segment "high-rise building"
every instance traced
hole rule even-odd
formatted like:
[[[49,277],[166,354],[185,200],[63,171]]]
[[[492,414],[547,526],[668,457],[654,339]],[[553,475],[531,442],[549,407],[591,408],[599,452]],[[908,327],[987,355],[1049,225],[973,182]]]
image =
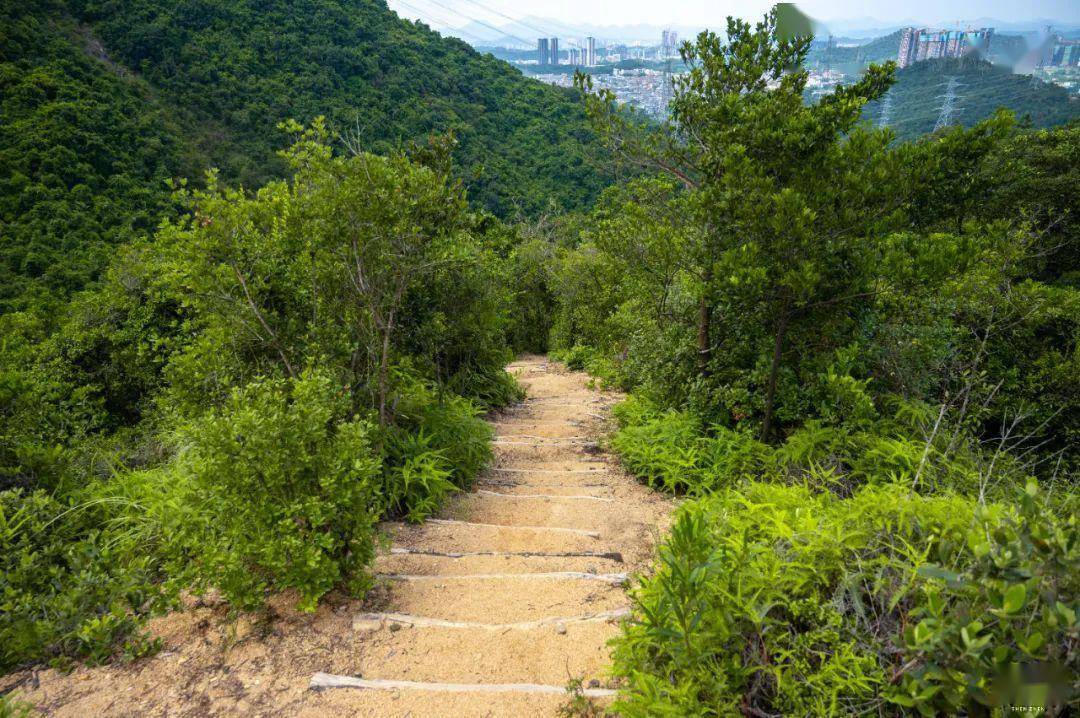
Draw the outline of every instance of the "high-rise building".
[[[591,67],[596,66],[597,62],[596,53],[596,39],[593,37],[587,37],[587,44],[585,52],[585,65]]]
[[[908,27],[902,30],[896,65],[901,68],[922,60],[938,58],[958,58],[977,50],[987,52],[994,28],[969,29],[964,31],[958,30],[941,30]]]
[[[576,48],[570,48],[568,51],[568,60],[570,65],[578,66],[582,64],[581,50]]]
[[[903,68],[909,65],[913,61],[914,53],[913,48],[917,48],[920,34],[920,30],[913,28],[904,28],[901,32],[897,61],[897,67]]]
[[[550,64],[555,65],[559,65],[559,42],[558,38],[550,38]]]
[[[1048,26],[1046,30],[1047,39],[1044,43],[1039,65],[1045,67],[1080,66],[1080,40],[1067,40],[1061,35],[1054,32],[1052,27]]]
[[[678,46],[678,36],[676,31],[670,30],[662,30],[662,57],[668,57],[672,56],[676,53]]]
[[[550,64],[549,40],[546,38],[539,38],[537,44],[537,61],[539,65],[546,65]]]

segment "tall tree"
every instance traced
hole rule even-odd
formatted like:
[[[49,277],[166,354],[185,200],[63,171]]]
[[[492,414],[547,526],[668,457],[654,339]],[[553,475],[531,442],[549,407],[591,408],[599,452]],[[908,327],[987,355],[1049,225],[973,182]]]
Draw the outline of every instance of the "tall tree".
[[[888,150],[890,134],[857,128],[863,105],[883,95],[892,83],[893,65],[871,66],[860,80],[810,104],[803,99],[809,73],[803,68],[811,37],[779,33],[774,10],[755,26],[729,17],[726,40],[708,30],[680,50],[689,71],[675,79],[670,121],[657,131],[650,131],[617,105],[611,92],[593,92],[589,79],[579,75],[577,84],[587,92],[587,111],[602,135],[621,157],[643,167],[674,176],[685,187],[699,232],[686,250],[698,280],[697,345],[699,375],[706,375],[714,359],[721,305],[729,312],[756,313],[770,327],[763,387],[762,437],[772,437],[778,382],[793,325],[874,293],[873,273],[867,271],[874,255],[866,233],[900,204],[892,180],[900,176],[898,157]]]

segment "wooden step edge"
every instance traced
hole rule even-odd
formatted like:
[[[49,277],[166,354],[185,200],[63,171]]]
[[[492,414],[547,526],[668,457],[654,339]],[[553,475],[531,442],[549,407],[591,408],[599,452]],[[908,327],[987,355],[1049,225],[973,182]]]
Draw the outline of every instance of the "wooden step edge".
[[[587,495],[532,494],[521,494],[505,493],[482,489],[473,492],[478,495],[512,499],[527,500],[552,500],[591,501],[610,503],[616,503],[615,499],[607,497],[599,497]]]
[[[456,693],[512,693],[568,695],[567,687],[551,685],[524,683],[492,684],[473,684],[424,682],[403,680],[367,679],[318,672],[311,679],[309,688],[315,690],[335,688],[351,688],[373,690],[411,690]],[[582,688],[580,692],[584,696],[594,698],[610,697],[616,694],[615,690],[595,688]]]
[[[501,529],[524,530],[571,534],[595,538],[601,538],[598,531],[565,527],[496,524],[470,522],[452,519],[427,519],[426,523],[438,525],[453,525]]]
[[[395,624],[423,628],[465,629],[502,631],[509,630],[534,630],[539,628],[563,626],[572,624],[606,622],[630,616],[631,612],[629,606],[599,613],[564,617],[550,617],[536,620],[505,623],[490,623],[449,620],[389,612],[372,612],[359,614],[353,618],[352,626],[354,630],[376,630],[386,624]]]
[[[375,574],[377,578],[384,580],[412,582],[427,581],[491,580],[571,580],[596,581],[616,585],[623,585],[629,581],[628,573],[594,573],[574,571],[555,572],[460,574],[410,574],[388,573]]]
[[[530,469],[490,467],[488,471],[504,473],[544,473],[567,474],[598,474],[602,475],[606,473],[605,469]]]
[[[392,555],[417,555],[456,559],[479,556],[534,558],[589,558],[610,560],[619,563],[624,563],[623,555],[618,552],[588,551],[545,552],[539,551],[458,551],[448,551],[444,552],[431,549],[419,549],[404,547],[392,547],[388,553]]]

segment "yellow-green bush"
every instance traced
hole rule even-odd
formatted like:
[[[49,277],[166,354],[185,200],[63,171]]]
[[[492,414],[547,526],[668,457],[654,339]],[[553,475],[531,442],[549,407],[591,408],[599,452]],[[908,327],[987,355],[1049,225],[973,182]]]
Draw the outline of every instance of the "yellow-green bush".
[[[0,669],[12,668],[29,661],[52,661],[62,664],[66,656],[79,655],[94,663],[109,659],[117,649],[132,657],[154,649],[154,644],[139,635],[139,618],[158,604],[158,591],[154,584],[156,561],[149,553],[132,553],[107,530],[111,507],[96,500],[61,502],[42,491],[27,493],[20,490],[0,491]]]
[[[310,374],[298,380],[260,380],[234,392],[224,408],[211,412],[181,431],[181,450],[170,472],[174,481],[185,487],[191,504],[181,538],[184,567],[175,574],[196,587],[217,587],[237,607],[259,606],[267,590],[295,589],[301,596],[301,606],[311,610],[322,595],[343,582],[357,591],[367,587],[363,570],[374,553],[375,502],[381,464],[376,444],[377,428],[369,421],[347,418],[347,399],[333,381],[324,375]]]
[[[1031,485],[1014,507],[985,506],[960,496],[921,496],[897,485],[868,486],[847,499],[801,487],[754,483],[684,504],[660,553],[655,572],[634,591],[634,620],[616,642],[616,672],[628,680],[618,708],[627,716],[768,714],[803,715],[899,714],[912,710],[924,715],[976,713],[1007,704],[1052,705],[1054,698],[1034,685],[1012,693],[1007,676],[1043,663],[1075,681],[1080,662],[1080,626],[1076,619],[1080,569],[1080,541],[1075,518],[1056,519]],[[1071,687],[1058,683],[1057,701]]]

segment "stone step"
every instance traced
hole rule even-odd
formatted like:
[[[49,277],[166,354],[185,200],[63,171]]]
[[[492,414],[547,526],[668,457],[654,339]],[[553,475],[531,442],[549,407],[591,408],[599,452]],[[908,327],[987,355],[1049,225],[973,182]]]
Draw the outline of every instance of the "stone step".
[[[406,614],[387,612],[366,612],[358,614],[353,620],[353,630],[366,632],[388,627],[393,631],[403,627],[430,628],[473,631],[493,631],[501,633],[518,630],[527,631],[550,628],[554,628],[556,633],[563,634],[568,625],[599,623],[618,621],[630,615],[630,608],[621,608],[592,614],[583,614],[572,616],[556,616],[526,621],[495,623],[472,621],[459,621]]]
[[[620,553],[602,555],[540,555],[536,556],[505,554],[497,555],[481,555],[445,556],[417,553],[393,553],[378,555],[373,569],[380,573],[401,574],[456,575],[503,573],[547,573],[561,571],[569,571],[589,573],[618,573],[626,570]],[[400,551],[409,551],[409,549],[396,549]]]
[[[611,526],[612,512],[610,503],[590,501],[540,500],[514,500],[492,497],[473,493],[459,495],[449,502],[441,515],[451,520],[458,520],[473,523],[501,525],[526,525],[536,527],[556,527],[561,530],[586,531],[602,534]]]
[[[495,458],[503,465],[510,461],[527,460],[573,460],[579,457],[586,457],[595,445],[591,443],[558,444],[529,441],[492,441],[492,447]]]
[[[564,481],[554,480],[541,483],[529,481],[525,475],[508,475],[500,474],[488,478],[478,479],[475,483],[477,493],[488,491],[505,496],[526,495],[535,495],[551,498],[582,496],[610,499],[617,494],[617,483],[613,480],[609,482],[583,477],[578,481]],[[560,477],[547,477],[557,479]]]
[[[597,581],[584,581],[573,578],[550,578],[540,581],[528,576],[507,576],[475,579],[462,577],[446,576],[433,580],[409,581],[380,581],[377,605],[386,605],[389,611],[451,621],[497,624],[533,621],[562,616],[571,616],[615,610],[626,606],[627,599],[621,585]]]
[[[519,491],[509,492],[503,492],[486,489],[478,489],[474,493],[481,498],[493,498],[499,500],[529,500],[552,501],[587,501],[605,503],[614,503],[615,499],[607,497],[583,494],[563,493],[527,493]]]
[[[496,463],[486,469],[484,473],[497,474],[544,474],[573,476],[582,475],[614,475],[618,472],[605,461],[588,457],[574,457],[563,459],[541,458],[529,461],[506,462]]]
[[[588,535],[527,528],[489,525],[483,526],[452,524],[437,524],[429,522],[421,525],[389,524],[384,525],[391,535],[395,545],[418,549],[426,549],[447,552],[474,551],[492,551],[509,552],[522,551],[545,552],[609,551],[619,549],[605,541]]]
[[[623,572],[603,572],[558,570],[560,571],[502,572],[460,573],[438,574],[429,573],[379,572],[374,576],[381,581],[436,582],[443,584],[452,584],[456,581],[502,580],[512,578],[518,580],[540,581],[561,580],[595,581],[612,585],[625,585],[629,580],[628,574]]]

